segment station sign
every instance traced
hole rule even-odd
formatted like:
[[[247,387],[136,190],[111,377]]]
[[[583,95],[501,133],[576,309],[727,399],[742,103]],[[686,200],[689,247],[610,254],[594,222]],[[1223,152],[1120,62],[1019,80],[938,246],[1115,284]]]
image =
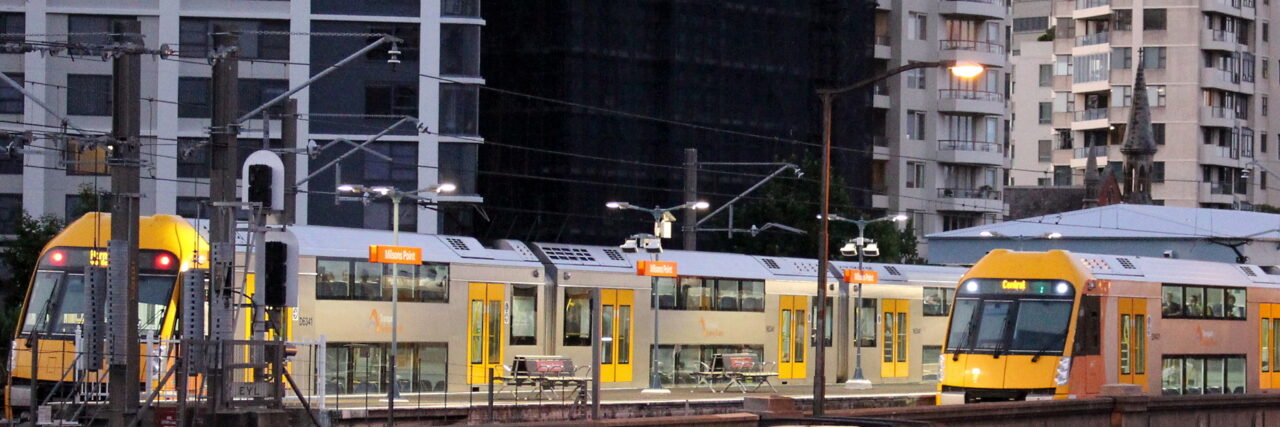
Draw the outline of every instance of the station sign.
[[[369,262],[374,263],[405,264],[414,265],[418,265],[422,263],[422,248],[412,247],[381,245],[370,245],[369,250]]]
[[[873,270],[861,270],[847,269],[843,271],[844,280],[846,283],[865,284],[873,284],[878,283],[878,273]]]
[[[677,262],[649,261],[638,261],[637,266],[637,275],[643,276],[666,277],[677,277]]]

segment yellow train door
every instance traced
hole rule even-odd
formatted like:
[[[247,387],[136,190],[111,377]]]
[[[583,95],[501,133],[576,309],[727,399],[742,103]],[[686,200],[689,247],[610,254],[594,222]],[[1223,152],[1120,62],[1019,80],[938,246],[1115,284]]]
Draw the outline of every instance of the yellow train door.
[[[882,346],[882,359],[881,376],[886,378],[893,377],[905,377],[909,375],[908,352],[908,340],[907,336],[908,324],[909,301],[902,299],[883,299],[882,304],[882,329],[883,333]]]
[[[1277,351],[1277,343],[1280,343],[1280,304],[1261,303],[1259,307],[1260,311],[1260,365],[1259,387],[1264,389],[1273,388],[1280,388],[1280,369],[1276,367],[1280,360],[1280,351]]]
[[[807,373],[806,358],[806,343],[808,338],[807,319],[806,311],[809,305],[809,296],[795,296],[781,295],[779,304],[780,310],[778,328],[779,333],[778,352],[778,371],[780,379],[794,379],[805,378]]]
[[[488,369],[493,368],[495,376],[504,374],[501,367],[504,347],[502,337],[504,294],[504,286],[500,284],[470,283],[468,297],[468,339],[467,343],[468,365],[468,384],[480,384],[488,382]]]
[[[1119,323],[1119,349],[1118,353],[1119,361],[1119,383],[1142,385],[1144,392],[1147,388],[1147,378],[1145,369],[1146,357],[1146,304],[1143,298],[1118,298]]]
[[[634,290],[601,289],[602,318],[602,347],[601,382],[630,382],[633,378],[633,335],[634,325],[633,312]]]

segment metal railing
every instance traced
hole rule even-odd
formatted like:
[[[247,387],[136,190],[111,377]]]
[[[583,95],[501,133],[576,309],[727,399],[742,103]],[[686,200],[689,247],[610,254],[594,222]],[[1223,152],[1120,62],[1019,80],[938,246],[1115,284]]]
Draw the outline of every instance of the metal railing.
[[[1218,106],[1207,106],[1203,107],[1209,117],[1214,118],[1218,118],[1222,119],[1229,118],[1234,116],[1234,111],[1229,110],[1224,107]]]
[[[1087,34],[1076,38],[1076,46],[1085,46],[1109,43],[1110,39],[1110,32],[1098,32],[1100,33]]]
[[[882,135],[873,135],[872,138],[873,145],[879,147],[889,147],[889,140],[886,136]]]
[[[959,99],[998,102],[1002,102],[1004,99],[1003,94],[996,92],[983,91],[960,89],[939,89],[939,97],[942,99]]]
[[[1110,5],[1110,0],[1076,0],[1076,9],[1085,9],[1089,8],[1105,6]]]
[[[1210,149],[1213,153],[1220,157],[1223,157],[1233,159],[1240,159],[1240,151],[1238,147],[1226,146],[1218,145],[1214,145],[1210,147],[1216,147]]]
[[[984,41],[972,40],[948,39],[946,40],[940,40],[940,46],[941,50],[962,50],[1003,54],[1004,52],[1004,46],[1000,44]]]
[[[949,139],[945,140],[939,140],[939,150],[947,151],[948,150],[969,151],[990,152],[994,152],[998,153],[1003,151],[1002,145],[994,142],[975,140],[964,140]]]
[[[1001,200],[1000,192],[990,188],[938,188],[938,197],[943,198],[971,198],[978,199]]]
[[[1234,84],[1239,84],[1241,81],[1241,73],[1217,68],[1206,68],[1205,71],[1209,76],[1218,78],[1224,81]]]
[[[1081,147],[1073,149],[1073,158],[1079,159],[1089,157],[1091,153],[1094,157],[1105,156],[1108,154],[1108,150],[1106,146],[1095,146],[1091,147]]]
[[[1075,112],[1075,121],[1082,121],[1104,119],[1108,119],[1109,108],[1105,107],[1100,108],[1093,108]]]
[[[1212,41],[1216,41],[1234,43],[1239,43],[1239,41],[1237,33],[1224,31],[1225,30],[1206,30],[1210,32],[1211,37]]]
[[[1234,189],[1230,182],[1219,181],[1217,182],[1205,183],[1209,190],[1209,194],[1226,195],[1230,195],[1234,194]]]

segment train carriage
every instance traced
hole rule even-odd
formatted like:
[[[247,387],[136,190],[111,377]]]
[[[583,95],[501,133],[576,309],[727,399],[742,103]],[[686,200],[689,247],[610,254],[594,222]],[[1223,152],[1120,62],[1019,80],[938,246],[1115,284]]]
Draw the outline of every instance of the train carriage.
[[[995,250],[982,259],[962,278],[956,296],[943,358],[945,375],[939,386],[939,403],[1090,397],[1099,394],[1102,384],[1135,384],[1149,394],[1212,394],[1274,392],[1280,385],[1274,376],[1280,299],[1280,271],[1270,267],[1172,259],[1071,253],[1066,251],[1022,252]]]

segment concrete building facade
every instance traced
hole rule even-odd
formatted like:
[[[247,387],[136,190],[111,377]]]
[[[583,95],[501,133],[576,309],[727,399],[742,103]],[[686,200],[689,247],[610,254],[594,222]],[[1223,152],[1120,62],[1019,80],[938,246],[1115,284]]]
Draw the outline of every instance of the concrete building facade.
[[[460,194],[448,198],[478,201],[474,186],[478,129],[479,39],[482,26],[479,0],[424,0],[375,2],[247,0],[124,1],[6,0],[0,2],[0,17],[6,34],[26,33],[28,41],[104,43],[114,20],[140,20],[146,48],[156,49],[165,43],[179,51],[175,58],[142,57],[143,214],[174,213],[190,217],[207,217],[208,161],[205,145],[210,109],[208,56],[214,25],[231,24],[241,29],[240,102],[243,113],[278,95],[376,39],[372,34],[393,34],[404,39],[400,64],[388,64],[387,48],[379,48],[297,94],[299,116],[299,148],[312,141],[325,148],[316,158],[298,157],[299,178],[340,155],[351,146],[329,143],[339,138],[362,142],[406,115],[417,118],[422,126],[401,126],[371,145],[372,149],[392,157],[391,162],[359,152],[343,161],[339,171],[321,174],[299,188],[297,220],[301,223],[388,229],[391,223],[389,203],[335,203],[331,193],[338,182],[415,189],[441,182],[457,183]],[[0,168],[0,222],[10,227],[19,212],[77,218],[81,187],[108,190],[103,151],[82,147],[79,137],[64,137],[58,120],[12,88],[0,87],[0,127],[9,140],[27,130],[37,135],[23,154],[7,157]],[[0,68],[78,127],[91,132],[110,132],[111,63],[93,51],[48,54],[40,52],[0,54]],[[280,109],[273,108],[269,120],[251,119],[240,128],[241,158],[262,147],[280,148]],[[433,210],[403,209],[403,230],[433,232],[447,225]]]
[[[1054,98],[1052,69],[1054,61],[1053,42],[1046,34],[1051,25],[1052,0],[1015,1],[1012,8],[1012,45],[1010,59],[1013,76],[1010,107],[1012,126],[1011,133],[1010,168],[1008,186],[1052,186],[1052,160],[1053,146],[1052,107]]]
[[[1278,170],[1277,135],[1270,107],[1271,90],[1278,82],[1271,28],[1276,6],[1268,0],[1206,0],[1193,2],[1164,0],[1053,0],[1051,15],[1054,27],[1052,79],[1051,185],[1081,185],[1087,155],[1098,155],[1098,167],[1120,172],[1123,160],[1120,151],[1129,114],[1135,70],[1140,60],[1145,67],[1156,144],[1152,195],[1154,204],[1189,207],[1233,208],[1257,204],[1275,204],[1279,196],[1266,170]],[[1015,140],[1020,152],[1035,152],[1044,136],[1029,135]],[[1034,6],[1039,2],[1015,2],[1015,11]]]
[[[879,85],[874,92],[874,151],[872,186],[874,207],[910,215],[920,237],[933,233],[997,222],[1008,212],[1002,194],[1008,162],[1009,128],[1008,103],[1011,72],[1009,65],[1009,8],[1004,0],[923,1],[919,0],[879,1],[876,12],[875,68],[882,71],[915,62],[948,61],[981,63],[989,68],[979,78],[967,80],[952,76],[946,68],[923,69],[906,72]],[[927,242],[922,243],[921,253],[927,253]]]

